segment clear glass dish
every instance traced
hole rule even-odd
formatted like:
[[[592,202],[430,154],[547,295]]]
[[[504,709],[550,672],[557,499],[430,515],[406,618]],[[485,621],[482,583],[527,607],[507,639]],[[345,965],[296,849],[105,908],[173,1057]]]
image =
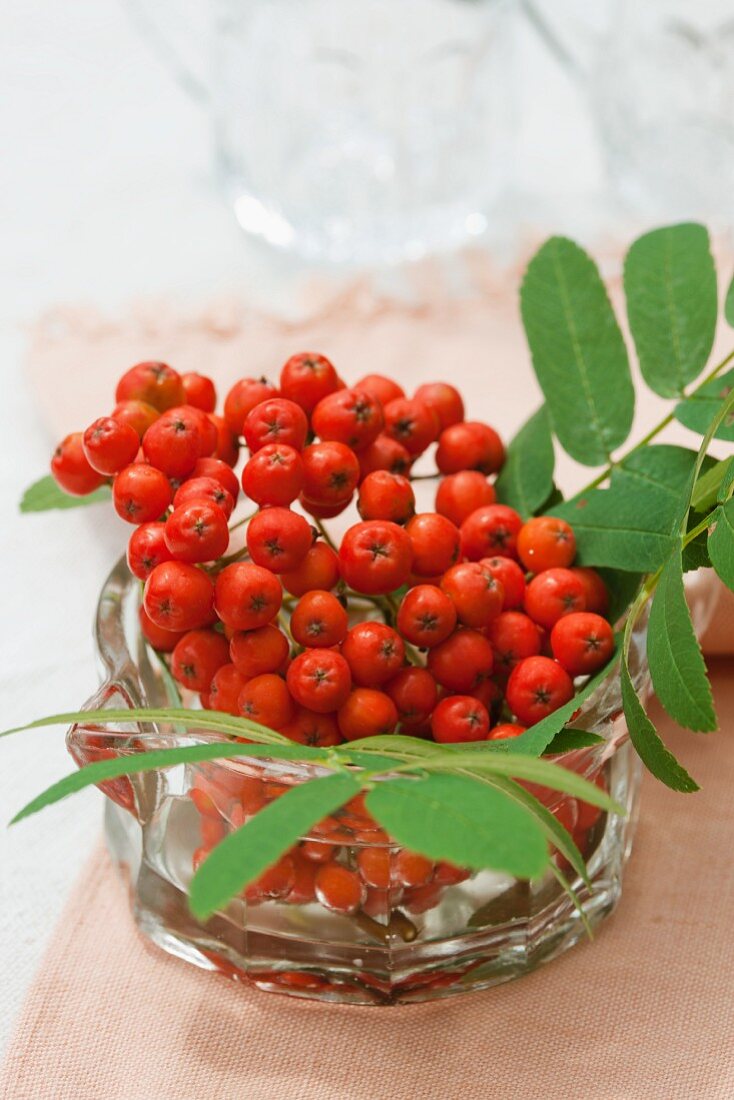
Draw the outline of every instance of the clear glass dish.
[[[251,889],[205,923],[196,922],[187,905],[187,889],[197,862],[227,831],[242,824],[263,802],[318,771],[314,765],[242,757],[121,778],[101,785],[107,797],[105,819],[108,848],[128,883],[133,914],[141,933],[173,955],[265,990],[328,1001],[381,1005],[422,1001],[488,987],[519,976],[566,950],[586,934],[579,912],[550,871],[531,883],[493,872],[471,873],[437,863],[430,881],[408,886],[396,883],[400,848],[381,839],[361,808],[350,806],[306,836],[311,856],[327,850],[348,866],[354,866],[365,848],[382,848],[391,871],[389,889],[369,889],[358,912],[344,916],[325,908],[314,894],[312,873],[300,846],[268,893]],[[619,678],[613,672],[583,706],[572,725],[601,734],[603,743],[556,758],[608,791],[628,812],[622,819],[550,790],[533,790],[571,831],[587,861],[593,890],[569,877],[592,927],[613,910],[621,894],[623,868],[629,855],[637,812],[640,764],[629,743],[621,704]],[[166,683],[156,656],[149,650],[138,629],[139,586],[121,560],[110,575],[101,593],[96,620],[96,642],[104,670],[103,684],[86,705],[91,708],[169,704]],[[211,741],[216,734],[132,723],[110,728],[80,723],[69,728],[66,744],[78,764],[152,748]],[[643,626],[633,640],[633,672],[640,691],[647,689]]]

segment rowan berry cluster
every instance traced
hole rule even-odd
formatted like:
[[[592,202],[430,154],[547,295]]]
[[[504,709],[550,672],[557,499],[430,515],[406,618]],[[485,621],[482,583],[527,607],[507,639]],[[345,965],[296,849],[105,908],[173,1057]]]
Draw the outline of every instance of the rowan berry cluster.
[[[515,736],[574,697],[574,678],[592,673],[606,662],[614,646],[603,581],[593,570],[574,567],[575,539],[569,524],[553,517],[523,518],[497,500],[492,480],[504,463],[503,442],[491,426],[465,419],[462,397],[449,383],[424,384],[409,398],[397,382],[374,374],[347,388],[325,356],[305,352],[287,360],[276,386],[264,379],[243,378],[230,389],[218,416],[214,383],[200,374],[179,374],[161,362],[141,362],[121,376],[112,413],[63,441],[52,459],[52,472],[66,492],[87,493],[110,480],[116,513],[135,527],[127,546],[130,571],[146,583],[140,615],[142,632],[153,647],[170,655],[171,673],[182,686],[199,694],[204,707],[241,715],[303,743],[322,747],[396,730],[446,743]],[[434,511],[417,513],[411,467],[434,444],[438,483]],[[229,525],[241,488],[257,508],[246,524],[246,546],[228,554],[233,533]],[[355,500],[361,520],[349,527],[337,548],[321,522],[345,511]],[[240,479],[234,471],[243,442],[248,454]]]

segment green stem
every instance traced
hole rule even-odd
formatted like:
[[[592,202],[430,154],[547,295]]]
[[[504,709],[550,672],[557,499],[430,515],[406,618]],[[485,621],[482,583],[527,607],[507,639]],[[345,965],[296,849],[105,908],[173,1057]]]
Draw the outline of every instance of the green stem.
[[[428,474],[416,475],[411,475],[408,479],[412,482],[419,481],[423,481],[434,480],[442,476],[440,472],[436,470],[436,472]]]
[[[328,531],[321,520],[315,517],[312,517],[314,526],[316,527],[324,540],[334,552],[338,554],[338,548]]]
[[[246,524],[252,519],[253,519],[257,512],[253,512],[238,521],[229,528],[230,534]]]

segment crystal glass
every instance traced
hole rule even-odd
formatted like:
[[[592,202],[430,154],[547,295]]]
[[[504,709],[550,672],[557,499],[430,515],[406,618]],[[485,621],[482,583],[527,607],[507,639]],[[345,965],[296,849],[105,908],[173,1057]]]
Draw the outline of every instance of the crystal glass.
[[[345,916],[323,905],[313,885],[313,862],[298,849],[261,888],[251,888],[204,924],[194,920],[187,906],[187,888],[197,863],[217,841],[289,786],[319,772],[317,766],[243,757],[117,779],[100,784],[106,796],[106,833],[110,851],[129,884],[133,915],[141,931],[165,950],[194,964],[271,991],[324,1000],[375,1005],[422,1001],[487,987],[520,975],[564,951],[586,934],[578,912],[551,872],[530,883],[490,871],[475,873],[438,863],[427,882],[402,883],[399,847],[378,833],[362,806],[352,804],[304,837],[310,856],[327,853],[354,867],[367,849],[381,849],[377,858],[389,872],[386,888],[368,888],[358,911]],[[623,819],[546,789],[533,790],[571,831],[587,860],[593,890],[576,880],[574,888],[592,926],[613,910],[620,896],[623,868],[629,853],[636,816],[640,766],[629,744],[621,708],[618,677],[611,675],[584,706],[573,725],[602,734],[603,744],[564,755],[562,763],[607,789],[629,811]],[[99,600],[95,634],[106,677],[88,706],[166,705],[168,692],[158,659],[147,647],[138,629],[139,588],[122,560],[110,575]],[[112,756],[214,739],[212,734],[122,723],[114,729],[81,723],[68,730],[68,748],[79,765]],[[646,684],[643,626],[634,637],[634,676],[641,690]]]

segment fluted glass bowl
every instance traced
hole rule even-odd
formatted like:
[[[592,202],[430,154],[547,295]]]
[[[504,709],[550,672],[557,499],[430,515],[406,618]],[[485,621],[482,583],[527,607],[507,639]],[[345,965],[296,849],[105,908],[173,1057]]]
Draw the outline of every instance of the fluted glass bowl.
[[[550,871],[531,883],[491,871],[475,873],[438,863],[429,880],[406,885],[397,871],[400,848],[375,838],[375,825],[359,806],[351,806],[319,825],[308,838],[310,856],[324,854],[354,867],[364,847],[386,847],[391,868],[390,889],[370,888],[359,911],[345,916],[324,907],[314,891],[311,861],[296,852],[265,889],[251,888],[204,924],[193,918],[187,904],[187,888],[198,862],[217,841],[289,786],[324,771],[319,766],[243,757],[139,774],[104,783],[106,836],[110,851],[128,884],[133,915],[141,932],[171,954],[265,990],[324,1000],[361,1004],[390,1004],[422,1001],[495,985],[531,970],[569,948],[586,934],[579,911]],[[628,811],[623,819],[554,791],[533,790],[571,832],[587,861],[591,890],[561,863],[592,927],[612,911],[620,897],[623,867],[629,855],[637,808],[640,765],[628,741],[617,674],[612,672],[585,704],[572,725],[601,735],[604,742],[555,758],[608,791]],[[132,578],[123,559],[111,573],[101,593],[96,620],[96,643],[104,670],[104,681],[87,708],[169,705],[169,679],[138,631],[139,583]],[[78,765],[114,756],[217,739],[214,733],[130,722],[112,728],[80,723],[69,728],[66,744]],[[643,626],[633,637],[632,670],[639,690],[647,690]]]

